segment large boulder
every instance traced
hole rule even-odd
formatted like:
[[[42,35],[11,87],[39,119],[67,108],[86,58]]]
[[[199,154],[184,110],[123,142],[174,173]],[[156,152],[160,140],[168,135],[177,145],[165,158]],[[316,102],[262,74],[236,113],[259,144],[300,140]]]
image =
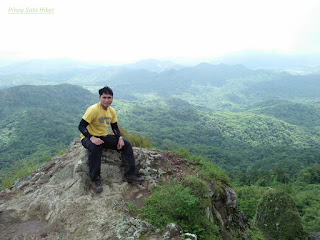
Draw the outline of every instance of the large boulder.
[[[76,139],[65,154],[57,157],[32,173],[28,176],[17,180],[11,188],[0,192],[0,239],[59,239],[74,239],[78,240],[97,239],[112,239],[119,236],[119,223],[124,228],[120,220],[130,215],[125,196],[133,197],[140,196],[139,201],[150,194],[149,190],[159,182],[164,172],[151,166],[160,165],[161,154],[157,151],[138,148],[134,148],[134,154],[136,158],[137,170],[142,170],[140,174],[147,179],[142,185],[130,184],[124,181],[123,176],[126,167],[121,160],[121,154],[113,150],[103,150],[101,173],[104,191],[100,194],[96,194],[90,187],[87,162],[87,150],[80,144],[80,139]]]

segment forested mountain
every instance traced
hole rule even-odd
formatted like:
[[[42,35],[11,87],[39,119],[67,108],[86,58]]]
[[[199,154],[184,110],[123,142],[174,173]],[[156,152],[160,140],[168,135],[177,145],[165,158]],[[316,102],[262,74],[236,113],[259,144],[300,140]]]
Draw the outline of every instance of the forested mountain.
[[[157,147],[164,149],[173,149],[181,147],[187,148],[194,154],[200,154],[215,162],[225,169],[234,173],[256,169],[263,169],[267,170],[274,169],[280,166],[290,175],[297,174],[302,168],[319,161],[320,157],[319,147],[320,143],[319,135],[309,130],[277,118],[263,114],[244,112],[221,112],[211,113],[200,111],[185,101],[174,98],[163,100],[130,103],[126,102],[117,102],[115,106],[119,109],[118,114],[124,127],[149,137]],[[307,119],[310,115],[304,115],[303,118]]]
[[[0,165],[1,173],[13,169],[15,163],[28,159],[34,159],[35,162],[44,162],[64,148],[73,140],[75,136],[79,136],[77,126],[86,107],[93,103],[93,94],[81,87],[66,84],[51,86],[38,86],[24,85],[1,90],[0,99]]]
[[[308,131],[311,131],[312,134],[319,134],[320,120],[320,103],[312,104],[298,103],[285,100],[277,99],[271,99],[252,106],[248,111],[251,112],[268,115],[272,116],[278,119],[284,120],[284,121],[301,127]]]

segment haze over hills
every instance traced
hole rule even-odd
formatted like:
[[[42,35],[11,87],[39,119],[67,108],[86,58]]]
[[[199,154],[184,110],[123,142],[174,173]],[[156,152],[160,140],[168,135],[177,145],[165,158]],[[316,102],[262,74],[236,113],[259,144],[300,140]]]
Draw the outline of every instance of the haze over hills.
[[[249,68],[256,69],[262,69],[289,70],[299,72],[304,72],[304,71],[309,73],[315,70],[319,71],[320,67],[320,54],[283,54],[270,52],[254,51],[244,51],[219,57],[208,62],[215,64],[220,63],[230,64],[232,65],[236,64],[240,64],[244,65]]]
[[[174,64],[162,61],[150,60],[137,63],[134,67],[122,66],[105,66],[75,62],[70,60],[56,61],[46,60],[48,61],[34,61],[19,63],[0,68],[0,88],[24,84],[41,85],[67,83],[83,86],[95,91],[102,86],[108,85],[116,91],[118,99],[130,100],[143,99],[145,94],[160,97],[175,96],[184,100],[201,109],[212,111],[228,109],[232,111],[241,110],[253,103],[275,98],[298,102],[315,103],[319,101],[319,74],[315,73],[311,74],[295,75],[285,72],[277,72],[261,69],[253,70],[241,65],[234,65],[201,63],[197,65],[176,68]],[[172,66],[173,69],[162,71],[150,71],[160,66]],[[195,93],[197,98],[192,97]]]
[[[137,62],[128,64],[124,64],[123,66],[130,69],[143,69],[148,71],[157,72],[161,72],[172,69],[180,69],[184,67],[184,65],[178,64],[172,61],[162,61],[154,59],[145,59],[147,60],[142,60]]]
[[[320,67],[319,68],[320,57],[318,54],[310,55],[288,55],[259,52],[242,52],[237,54],[225,56],[218,58],[201,59],[190,61],[178,62],[150,59],[144,60],[134,63],[119,65],[109,66],[99,63],[91,63],[81,62],[69,59],[36,60],[8,62],[0,67],[0,88],[24,84],[48,84],[69,83],[81,85],[92,85],[96,84],[100,85],[100,81],[107,81],[111,83],[118,82],[117,74],[120,73],[136,75],[135,70],[140,71],[142,70],[155,73],[161,73],[173,70],[178,70],[195,66],[203,62],[207,62],[216,65],[220,64],[237,65],[242,65],[250,69],[273,69],[279,71],[286,70],[297,73],[319,73]],[[2,62],[6,62],[3,58]]]
[[[16,61],[0,58],[0,67],[6,67],[12,65],[23,63],[27,64],[39,62],[52,62],[56,64],[78,64],[78,66],[88,67],[93,65],[110,66],[121,66],[134,69],[144,69],[149,71],[160,72],[172,69],[179,69],[185,66],[194,66],[202,62],[207,62],[216,65],[216,64],[243,65],[251,69],[264,69],[287,70],[295,70],[300,73],[306,72],[309,73],[315,70],[319,71],[320,63],[320,57],[319,53],[297,54],[288,54],[273,52],[259,51],[255,51],[245,51],[235,52],[235,53],[213,58],[213,57],[189,59],[175,59],[171,60],[143,59],[136,62],[113,65],[101,63],[87,63],[65,58],[48,60],[40,60],[40,59],[24,61]]]
[[[50,74],[63,72],[72,70],[73,71],[84,69],[90,69],[95,68],[99,65],[96,64],[77,61],[65,58],[66,59],[58,59],[46,60],[36,59],[27,61],[17,62],[1,67],[0,70],[1,74],[11,74],[9,73],[16,74]]]

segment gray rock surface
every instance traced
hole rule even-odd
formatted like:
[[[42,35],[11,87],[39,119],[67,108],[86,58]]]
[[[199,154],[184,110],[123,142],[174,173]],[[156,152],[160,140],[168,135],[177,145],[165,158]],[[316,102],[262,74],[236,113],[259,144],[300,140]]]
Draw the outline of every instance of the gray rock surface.
[[[154,165],[158,165],[157,161],[161,160],[161,155],[155,151],[138,148],[134,148],[134,152],[138,169],[143,177],[147,179],[139,188],[129,184],[122,179],[125,167],[121,160],[121,154],[116,151],[110,150],[103,151],[101,173],[104,189],[101,194],[97,194],[91,190],[89,183],[87,160],[87,150],[81,146],[80,139],[72,142],[68,151],[63,155],[55,158],[28,176],[16,181],[11,189],[4,190],[0,194],[0,239],[53,239],[74,239],[78,240],[85,239],[112,239],[117,236],[116,227],[119,220],[128,216],[129,212],[123,194],[129,191],[142,191],[155,186],[160,181],[161,175],[165,172],[150,167]],[[17,231],[22,228],[26,230]]]

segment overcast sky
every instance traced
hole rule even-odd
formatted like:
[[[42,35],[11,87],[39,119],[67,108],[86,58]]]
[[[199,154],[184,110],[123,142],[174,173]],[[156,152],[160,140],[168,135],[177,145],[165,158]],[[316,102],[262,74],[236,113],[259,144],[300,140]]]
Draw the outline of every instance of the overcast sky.
[[[261,50],[280,53],[303,53],[320,52],[320,0],[314,0],[89,0],[0,0],[0,22],[1,26],[0,47],[0,59],[8,58],[16,60],[39,58],[58,58],[65,57],[80,60],[113,64],[131,62],[148,58],[176,60],[210,58],[246,50]],[[47,8],[49,14],[41,14],[41,8]]]

